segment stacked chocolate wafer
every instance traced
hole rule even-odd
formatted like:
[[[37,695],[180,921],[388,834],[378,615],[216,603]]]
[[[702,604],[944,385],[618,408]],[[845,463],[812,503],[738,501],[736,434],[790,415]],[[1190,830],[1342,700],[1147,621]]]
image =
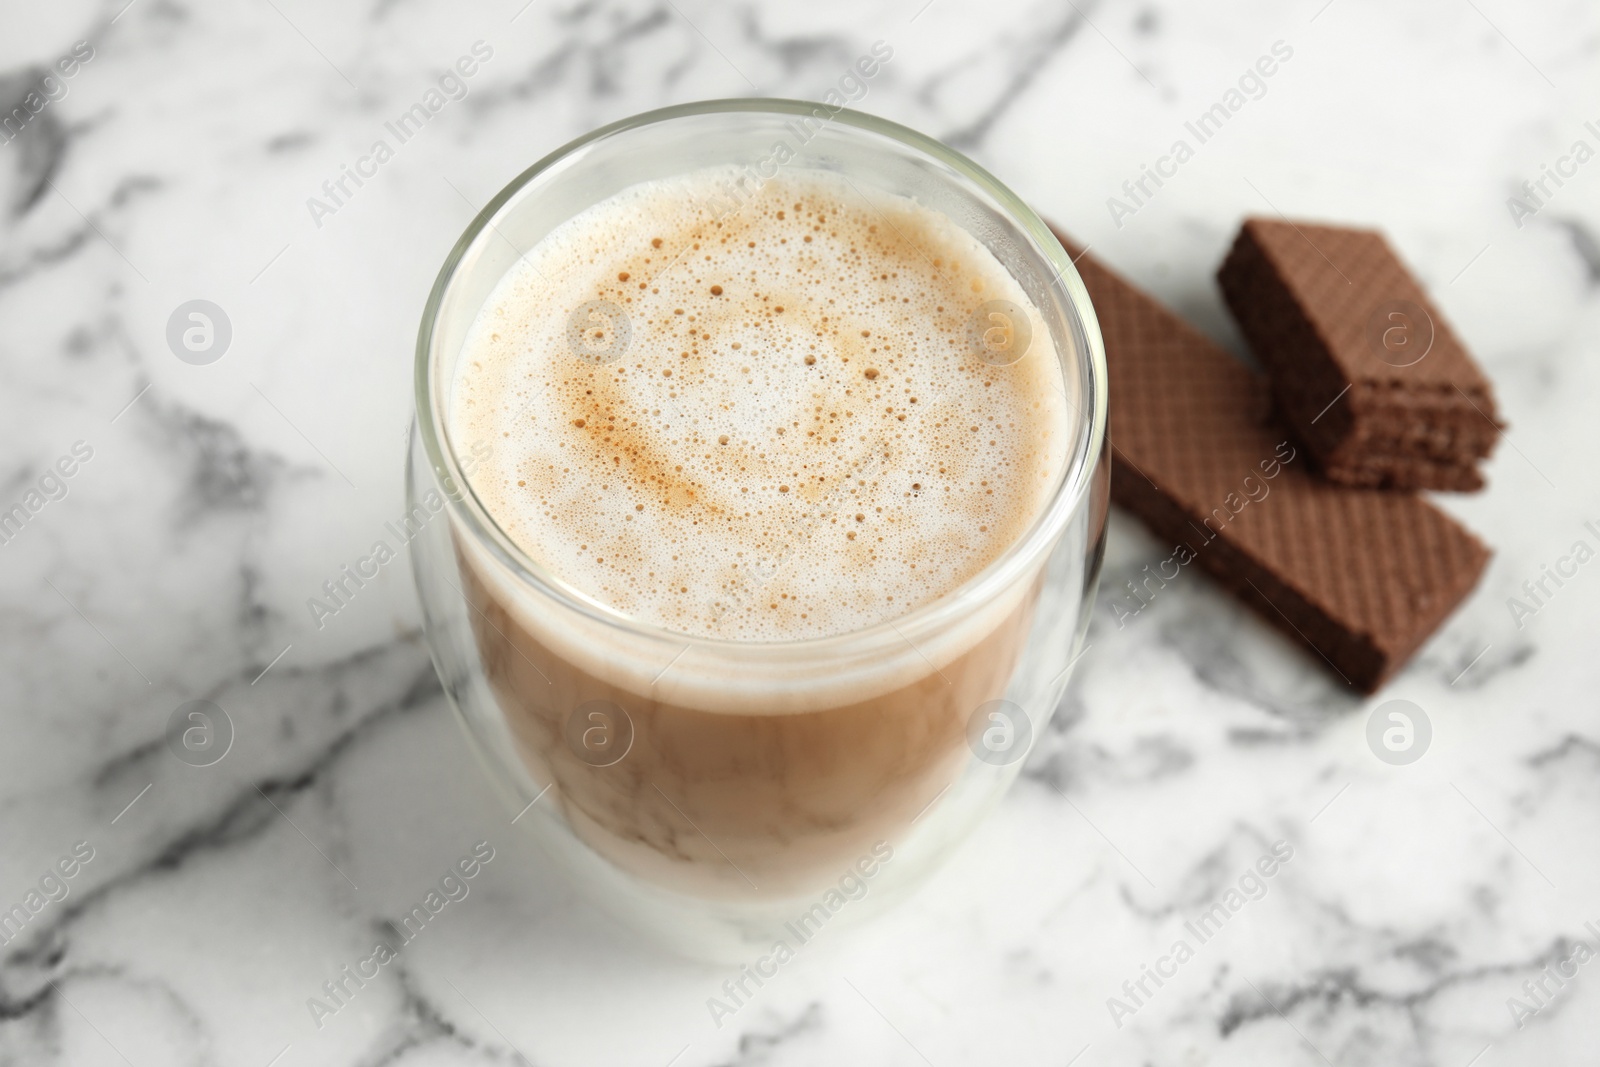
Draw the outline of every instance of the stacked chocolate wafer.
[[[1372,487],[1469,482],[1466,457],[1486,455],[1488,442],[1449,412],[1435,416],[1441,385],[1464,392],[1494,418],[1487,383],[1416,285],[1383,289],[1376,301],[1405,300],[1431,318],[1433,348],[1410,366],[1448,352],[1439,373],[1418,381],[1411,427],[1390,432],[1388,418],[1408,403],[1406,379],[1395,386],[1354,356],[1351,337],[1363,336],[1372,296],[1326,295],[1320,273],[1278,245],[1274,224],[1250,222],[1223,271],[1231,305],[1249,304],[1253,324],[1244,327],[1271,373],[1271,383],[1057,233],[1075,258],[1099,320],[1108,360],[1113,498],[1174,546],[1182,563],[1196,562],[1288,636],[1309,648],[1353,688],[1371,693],[1400,668],[1475,586],[1490,553],[1473,535],[1416,493]],[[1308,408],[1327,387],[1326,406],[1342,391],[1333,374],[1341,372],[1360,399],[1347,405],[1336,432],[1317,437],[1326,414]],[[1350,246],[1370,255],[1369,233]],[[1363,278],[1379,274],[1368,260]]]
[[[1423,290],[1378,232],[1253,218],[1244,225],[1218,276],[1226,301],[1251,347],[1267,368],[1280,409],[1329,479],[1347,485],[1414,489],[1477,490],[1483,483],[1476,464],[1490,454],[1501,430],[1490,385]]]

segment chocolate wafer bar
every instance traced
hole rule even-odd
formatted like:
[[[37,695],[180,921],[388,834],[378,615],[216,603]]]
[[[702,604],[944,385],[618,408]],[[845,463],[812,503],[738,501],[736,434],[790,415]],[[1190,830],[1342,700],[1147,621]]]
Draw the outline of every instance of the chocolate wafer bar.
[[[1476,464],[1490,454],[1502,428],[1489,383],[1421,287],[1377,231],[1256,218],[1247,220],[1217,276],[1224,296],[1251,347],[1266,369],[1283,416],[1331,480],[1357,486],[1475,490],[1484,484]]]
[[[1113,500],[1140,517],[1159,537],[1175,546],[1175,561],[1200,565],[1278,628],[1325,660],[1345,681],[1362,692],[1372,692],[1404,663],[1474,587],[1490,554],[1480,542],[1448,516],[1415,494],[1339,486],[1309,472],[1302,449],[1273,410],[1267,381],[1087,254],[1076,261],[1099,319],[1108,365]]]

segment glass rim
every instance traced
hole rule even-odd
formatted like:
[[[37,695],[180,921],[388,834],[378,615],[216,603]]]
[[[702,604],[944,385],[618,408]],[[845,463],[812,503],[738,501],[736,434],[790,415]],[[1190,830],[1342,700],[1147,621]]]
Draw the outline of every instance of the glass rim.
[[[813,101],[777,98],[731,98],[692,102],[647,111],[604,125],[560,146],[517,175],[477,213],[446,257],[426,302],[419,331],[414,368],[415,420],[430,468],[442,486],[456,485],[458,492],[445,491],[446,507],[480,545],[485,545],[521,582],[534,586],[594,620],[647,639],[751,653],[817,652],[890,634],[896,643],[909,641],[907,634],[941,626],[974,599],[984,603],[1009,585],[1041,546],[1056,538],[1087,498],[1106,438],[1108,378],[1102,337],[1088,293],[1070,256],[1037,213],[992,174],[956,150],[909,127],[862,112]],[[440,311],[466,255],[511,199],[553,166],[593,144],[633,130],[689,117],[722,114],[812,115],[820,107],[830,112],[828,121],[896,141],[948,167],[994,200],[1033,242],[1034,250],[1055,270],[1050,289],[1060,286],[1088,344],[1079,361],[1085,388],[1077,409],[1078,423],[1063,472],[1046,505],[1021,537],[960,585],[906,613],[841,633],[779,641],[755,641],[691,634],[647,622],[607,605],[532,558],[501,528],[465,477],[443,419],[448,397],[435,396],[434,338]]]

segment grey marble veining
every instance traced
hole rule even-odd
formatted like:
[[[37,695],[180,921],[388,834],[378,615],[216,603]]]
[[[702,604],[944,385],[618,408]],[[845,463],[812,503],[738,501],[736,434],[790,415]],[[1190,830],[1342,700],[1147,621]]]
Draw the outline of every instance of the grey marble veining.
[[[42,504],[0,548],[0,857],[0,905],[41,904],[0,952],[0,1064],[403,1064],[1216,1063],[1439,1065],[1588,1062],[1600,995],[1600,738],[1596,732],[1600,563],[1584,562],[1521,613],[1513,608],[1581,540],[1599,549],[1598,422],[1600,162],[1580,162],[1520,220],[1508,203],[1594,135],[1600,20],[1586,5],[1080,2],[590,2],[64,0],[8,8],[0,41],[0,112],[45,101],[0,149],[0,511],[38,492]],[[1383,226],[1493,377],[1509,427],[1482,494],[1440,500],[1497,550],[1479,590],[1381,695],[1358,701],[1198,573],[1185,573],[1133,617],[1119,620],[1108,599],[1165,551],[1128,516],[1114,513],[1101,604],[1071,691],[1007,801],[924,894],[858,939],[809,949],[720,1030],[705,1011],[727,971],[659,956],[600,918],[521,843],[450,719],[420,634],[408,571],[393,565],[318,630],[305,601],[398,515],[413,333],[439,262],[479,206],[531,161],[593,126],[666,103],[730,95],[819,96],[876,40],[895,51],[859,106],[946,139],[1223,343],[1241,350],[1210,277],[1243,214],[1280,212]],[[307,1003],[478,841],[496,850],[471,887],[330,1017],[315,1019]],[[1132,215],[1107,205],[1279,41],[1293,56]],[[324,192],[477,41],[492,52],[452,101],[337,205]],[[1424,707],[1435,734],[1421,761],[1391,767],[1367,747],[1367,716],[1390,698]],[[210,767],[178,762],[162,738],[176,708],[210,700],[232,721],[232,747]],[[223,308],[233,337],[215,363],[183,363],[167,344],[173,310],[199,298]],[[1193,929],[1281,841],[1292,852],[1208,938]]]

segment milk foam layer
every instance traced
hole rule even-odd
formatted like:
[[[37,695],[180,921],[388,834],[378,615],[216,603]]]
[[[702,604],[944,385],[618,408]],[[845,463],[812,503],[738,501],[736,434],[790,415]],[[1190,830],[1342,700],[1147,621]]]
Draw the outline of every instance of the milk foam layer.
[[[487,301],[467,337],[450,404],[450,431],[458,449],[490,440],[493,454],[469,476],[473,489],[505,532],[531,557],[582,592],[638,620],[687,634],[755,641],[788,640],[849,632],[904,614],[964,584],[1021,537],[1039,514],[1062,473],[1072,427],[1057,360],[1040,314],[985,246],[941,214],[908,200],[878,195],[871,204],[845,181],[822,172],[782,173],[735,213],[718,188],[735,174],[709,170],[631,188],[563,224],[520,259]],[[981,306],[997,299],[1023,310],[1032,340],[1022,359],[1002,367],[978,358],[973,324]]]

